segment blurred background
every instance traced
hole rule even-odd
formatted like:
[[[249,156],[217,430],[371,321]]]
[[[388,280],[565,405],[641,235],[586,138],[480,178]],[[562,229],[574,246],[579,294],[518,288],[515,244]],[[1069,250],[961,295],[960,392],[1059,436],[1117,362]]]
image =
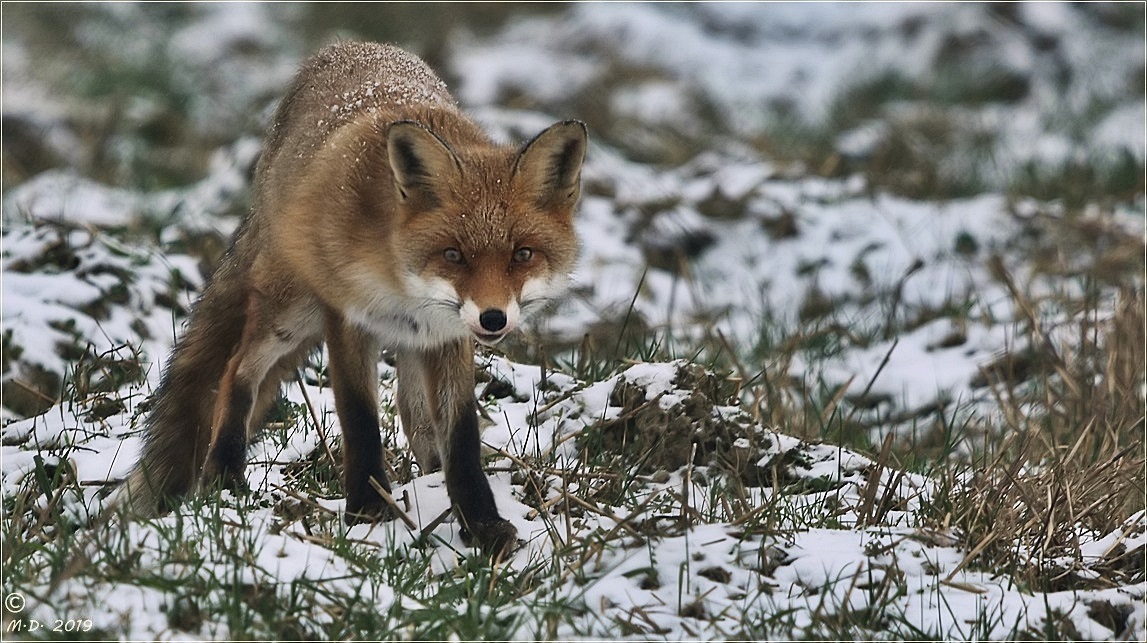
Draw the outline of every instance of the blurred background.
[[[825,177],[860,173],[871,186],[918,198],[950,198],[994,190],[1019,195],[1072,200],[1133,200],[1143,189],[1143,7],[1133,4],[999,3],[965,7],[923,4],[765,4],[335,3],[308,4],[172,3],[17,4],[4,8],[4,189],[48,168],[67,166],[108,184],[144,189],[183,185],[205,175],[211,153],[243,136],[260,136],[270,110],[302,57],[335,39],[364,38],[396,43],[421,55],[449,81],[464,105],[574,115],[590,123],[596,139],[635,160],[672,166],[734,142],[777,163],[796,164]]]
[[[1095,328],[1124,307],[1142,314],[1144,175],[1144,5],[1133,3],[870,4],[388,3],[306,3],[5,4],[3,16],[3,217],[6,244],[45,229],[96,229],[120,243],[198,262],[199,276],[172,271],[171,292],[159,299],[177,325],[247,207],[247,184],[269,116],[302,58],[325,43],[354,37],[396,43],[424,57],[443,76],[463,106],[501,140],[523,140],[554,119],[582,118],[591,130],[580,231],[585,248],[572,297],[539,323],[535,334],[505,349],[519,359],[548,359],[588,377],[625,359],[697,357],[733,370],[759,415],[797,431],[866,444],[891,428],[920,442],[950,439],[952,425],[970,426],[1001,393],[1063,370],[1062,351],[1045,355],[1047,342],[1063,329]],[[5,378],[29,384],[34,372],[64,368],[28,350],[45,318],[21,316],[14,290],[5,290]],[[14,275],[75,270],[77,263],[5,254],[6,281]],[[169,344],[137,325],[111,340],[143,346],[150,362]],[[59,319],[53,329],[91,351],[91,339]],[[99,305],[71,305],[72,315],[108,316]],[[119,291],[80,273],[107,302]],[[1132,365],[1143,363],[1141,347],[1127,338]],[[31,386],[49,398],[59,378]],[[37,408],[36,399],[18,409],[4,402],[17,417]]]

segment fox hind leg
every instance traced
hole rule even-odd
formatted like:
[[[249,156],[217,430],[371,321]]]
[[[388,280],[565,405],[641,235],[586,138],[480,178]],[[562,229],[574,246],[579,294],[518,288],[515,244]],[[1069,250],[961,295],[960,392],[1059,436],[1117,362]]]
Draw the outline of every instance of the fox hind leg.
[[[270,306],[257,295],[251,295],[248,300],[242,339],[227,364],[216,394],[210,443],[201,478],[205,485],[219,485],[224,488],[241,489],[246,486],[245,476],[246,452],[250,438],[277,391],[278,381],[270,381],[271,377],[282,377],[284,359],[301,353],[300,348],[309,341],[306,333],[285,334],[276,330],[288,322],[295,328],[305,328],[306,317],[288,314],[294,311],[288,308],[278,316],[269,313]]]
[[[439,447],[439,436],[435,426],[436,411],[431,406],[434,402],[426,381],[425,361],[419,357],[418,352],[412,351],[404,354],[401,350],[398,355],[398,374],[396,402],[404,433],[417,462],[423,474],[438,471],[443,467]]]
[[[224,488],[240,489],[245,486],[244,474],[247,443],[247,426],[254,402],[253,388],[259,385],[238,380],[237,372],[242,360],[238,353],[231,359],[217,395],[212,430],[212,437],[202,475],[202,482],[207,486],[219,485]]]

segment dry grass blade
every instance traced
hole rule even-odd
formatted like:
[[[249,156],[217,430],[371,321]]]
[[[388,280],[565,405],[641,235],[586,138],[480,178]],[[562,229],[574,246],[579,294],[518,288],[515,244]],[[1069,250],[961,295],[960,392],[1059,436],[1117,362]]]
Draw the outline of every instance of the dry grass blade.
[[[295,375],[296,383],[300,391],[311,418],[313,424],[320,437],[320,441],[327,456],[332,464],[337,464],[338,462],[331,450],[324,426],[320,421],[315,407],[307,391],[306,386],[300,371],[296,371]]]
[[[338,512],[323,506],[312,498],[302,494],[288,486],[276,484],[272,484],[271,488],[311,508],[316,511],[332,516],[336,516]]]
[[[968,566],[973,561],[997,539],[1001,537],[1001,533],[993,531],[987,534],[943,580],[943,582],[950,583],[958,573]]]
[[[697,442],[691,444],[691,451],[688,462],[686,466],[679,499],[680,503],[680,519],[682,527],[688,527],[691,516],[702,522],[703,518],[691,507],[692,481],[693,468],[697,450]]]
[[[895,436],[891,433],[885,436],[879,456],[868,474],[868,479],[861,496],[861,503],[856,510],[858,527],[869,526],[871,519],[875,518],[874,506],[877,493],[881,485],[881,480],[889,459],[893,442]]]
[[[838,387],[829,401],[825,406],[820,415],[820,419],[822,426],[827,426],[835,413],[840,402],[844,397],[855,378],[855,376],[849,378],[846,382]]]
[[[421,545],[429,543],[430,536],[436,528],[445,522],[452,512],[452,508],[447,508],[431,521],[420,531],[416,542]]]
[[[382,486],[373,476],[369,480],[371,485],[375,490],[391,508],[395,513],[411,531],[418,531],[418,526],[398,504],[389,491]]]

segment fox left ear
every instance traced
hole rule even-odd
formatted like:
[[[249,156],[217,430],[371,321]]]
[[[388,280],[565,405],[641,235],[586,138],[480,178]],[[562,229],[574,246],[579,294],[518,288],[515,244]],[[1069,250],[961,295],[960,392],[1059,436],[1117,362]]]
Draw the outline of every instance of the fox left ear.
[[[573,119],[552,125],[526,144],[520,152],[515,164],[513,177],[516,187],[526,192],[541,209],[550,209],[562,207],[572,208],[580,194],[580,174],[587,145],[587,130],[584,123]]]

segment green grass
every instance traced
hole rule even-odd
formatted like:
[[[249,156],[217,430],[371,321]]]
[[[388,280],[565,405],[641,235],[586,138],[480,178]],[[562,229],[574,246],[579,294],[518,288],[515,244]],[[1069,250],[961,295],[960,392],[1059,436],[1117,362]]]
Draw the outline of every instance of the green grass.
[[[128,528],[105,528],[93,543],[91,561],[76,576],[87,586],[138,589],[162,607],[161,616],[173,631],[256,639],[327,639],[381,635],[407,639],[597,636],[605,627],[635,636],[656,636],[661,630],[640,609],[588,627],[594,608],[582,598],[614,563],[600,563],[644,549],[656,561],[658,542],[688,534],[687,527],[727,522],[747,546],[811,529],[852,530],[850,515],[866,515],[865,528],[881,534],[890,506],[880,495],[866,496],[863,484],[850,496],[838,481],[790,478],[786,472],[811,461],[795,453],[768,470],[773,479],[752,487],[728,471],[708,466],[645,471],[640,462],[657,454],[642,452],[636,458],[595,438],[592,426],[579,443],[583,459],[558,472],[552,459],[511,461],[516,479],[538,491],[535,505],[552,518],[556,549],[516,568],[492,567],[482,557],[459,552],[459,566],[444,570],[433,561],[444,551],[432,545],[398,546],[388,538],[368,543],[349,538],[338,516],[308,498],[338,494],[337,474],[321,451],[298,463],[292,483],[295,494],[271,508],[268,496],[209,495],[190,500],[176,515]],[[1098,580],[1071,575],[1072,567],[1031,565],[1032,552],[1071,560],[1074,521],[1056,521],[1038,499],[1045,488],[1072,499],[1075,516],[1099,533],[1116,525],[1138,501],[1142,447],[1123,431],[1088,433],[1069,445],[1056,446],[1052,420],[1033,416],[1022,449],[1004,438],[996,458],[975,463],[977,476],[955,463],[932,462],[932,477],[941,485],[915,513],[914,527],[947,531],[971,552],[966,568],[1007,575],[1034,591],[1110,586],[1142,580],[1128,552],[1116,552]],[[920,629],[900,609],[909,585],[894,560],[868,572],[870,578],[843,577],[824,586],[808,588],[807,609],[769,608],[777,598],[765,586],[742,589],[744,605],[761,606],[727,636],[829,639],[866,632],[927,639],[941,634]],[[82,494],[73,471],[66,465],[70,453],[84,445],[65,441],[45,449],[19,492],[5,497],[4,564],[7,589],[36,588],[68,567],[76,548],[91,532],[70,501]],[[268,533],[300,539],[327,552],[337,564],[328,577],[281,579],[257,560]],[[1072,634],[1070,620],[1051,618],[1040,628],[1004,623],[987,603],[976,622],[961,625],[963,636],[986,637],[1003,625],[1020,638]],[[265,437],[276,442],[312,417],[306,409],[286,404]],[[634,572],[632,582],[651,588],[704,575],[722,578],[720,569],[687,564],[678,580]],[[628,518],[613,529],[582,531],[571,541],[560,524],[576,525],[617,510]],[[703,494],[686,502],[667,474],[708,479]],[[1111,332],[1126,333],[1141,327],[1141,306],[1129,301]],[[682,593],[678,610],[711,621],[705,604]],[[1118,381],[1137,367],[1114,359],[1101,382]],[[873,455],[879,467],[894,469],[898,460],[892,448]],[[783,556],[762,554],[763,574],[783,564]],[[82,632],[92,639],[118,636],[115,630]],[[887,550],[872,542],[866,552],[880,558]],[[803,409],[804,415],[825,416],[823,406]],[[580,481],[576,496],[563,491],[571,480]],[[1084,419],[1070,413],[1063,421],[1074,423]],[[1052,373],[1043,386],[1060,385]],[[1129,407],[1131,426],[1138,410]]]
[[[872,578],[850,575],[812,586],[772,587],[772,578],[787,565],[784,549],[811,529],[875,538],[912,529],[936,539],[928,547],[957,547],[965,560],[937,572],[936,582],[960,583],[958,572],[983,573],[1030,592],[1094,590],[1142,583],[1141,551],[1114,546],[1099,560],[1083,560],[1080,543],[1128,527],[1123,522],[1143,505],[1143,352],[1144,328],[1142,288],[1133,285],[1143,243],[1104,220],[1074,212],[1060,218],[1044,212],[1033,218],[1022,276],[989,255],[983,257],[1019,312],[1013,349],[985,367],[980,385],[993,405],[973,413],[962,399],[920,417],[865,413],[866,396],[845,396],[846,383],[813,377],[794,382],[786,375],[797,356],[815,368],[852,348],[873,346],[936,318],[970,326],[975,306],[961,300],[931,311],[877,297],[860,325],[854,302],[831,302],[820,314],[784,323],[765,316],[755,344],[712,331],[697,345],[645,325],[633,305],[615,328],[637,328],[548,357],[550,381],[530,419],[532,431],[546,431],[555,418],[586,425],[577,434],[578,459],[563,463],[551,453],[502,455],[490,461],[496,471],[510,471],[516,491],[548,526],[551,548],[514,567],[496,566],[467,550],[452,551],[438,535],[403,540],[400,530],[367,541],[350,537],[339,516],[322,504],[341,495],[339,441],[329,414],[312,403],[280,402],[261,438],[282,447],[300,430],[327,436],[310,452],[284,464],[289,488],[260,490],[250,496],[209,494],[189,500],[176,515],[132,525],[92,528],[91,491],[69,463],[107,431],[107,420],[140,413],[142,357],[129,346],[98,356],[79,349],[61,384],[64,400],[48,413],[71,430],[36,445],[36,433],[7,440],[36,455],[26,477],[4,488],[3,587],[48,602],[47,585],[66,571],[75,575],[62,586],[138,601],[175,634],[261,639],[396,637],[413,639],[665,635],[649,607],[610,612],[587,598],[633,555],[651,560],[627,576],[635,593],[655,587],[675,589],[673,611],[701,636],[816,639],[863,635],[942,639],[944,632],[920,629],[918,616],[902,612],[913,583],[910,564],[873,539],[863,549]],[[682,561],[677,579],[655,573],[665,545],[721,523],[738,547],[758,550],[748,584],[717,583],[747,607],[740,625],[725,624],[711,597],[689,592],[740,571],[726,562]],[[612,376],[634,362],[682,358],[677,384],[688,392],[682,405],[665,412],[632,387],[620,386],[611,395],[619,417],[603,421],[568,403],[585,386]],[[1077,635],[1062,613],[1033,626],[985,601],[973,622],[960,624],[961,637],[1036,637]],[[327,561],[329,574],[280,579],[268,565],[267,542],[275,542],[288,560],[302,544]],[[810,441],[759,466],[732,446],[739,437],[766,448],[774,438],[756,423]],[[847,447],[870,455],[870,467],[811,478],[806,469]],[[903,497],[875,479],[902,470],[927,475],[933,492]],[[409,454],[398,448],[387,455],[396,484],[417,474]],[[1117,633],[1128,621],[1118,604],[1092,610]],[[305,369],[300,379],[319,387],[326,381],[321,361]],[[382,411],[388,442],[393,442],[395,409],[386,395]],[[110,627],[77,633],[94,639],[120,637],[122,630]],[[88,547],[91,561],[75,568],[78,547]],[[583,382],[563,389],[558,373],[576,376]],[[496,414],[505,390],[485,405]],[[712,408],[740,406],[714,417]]]

